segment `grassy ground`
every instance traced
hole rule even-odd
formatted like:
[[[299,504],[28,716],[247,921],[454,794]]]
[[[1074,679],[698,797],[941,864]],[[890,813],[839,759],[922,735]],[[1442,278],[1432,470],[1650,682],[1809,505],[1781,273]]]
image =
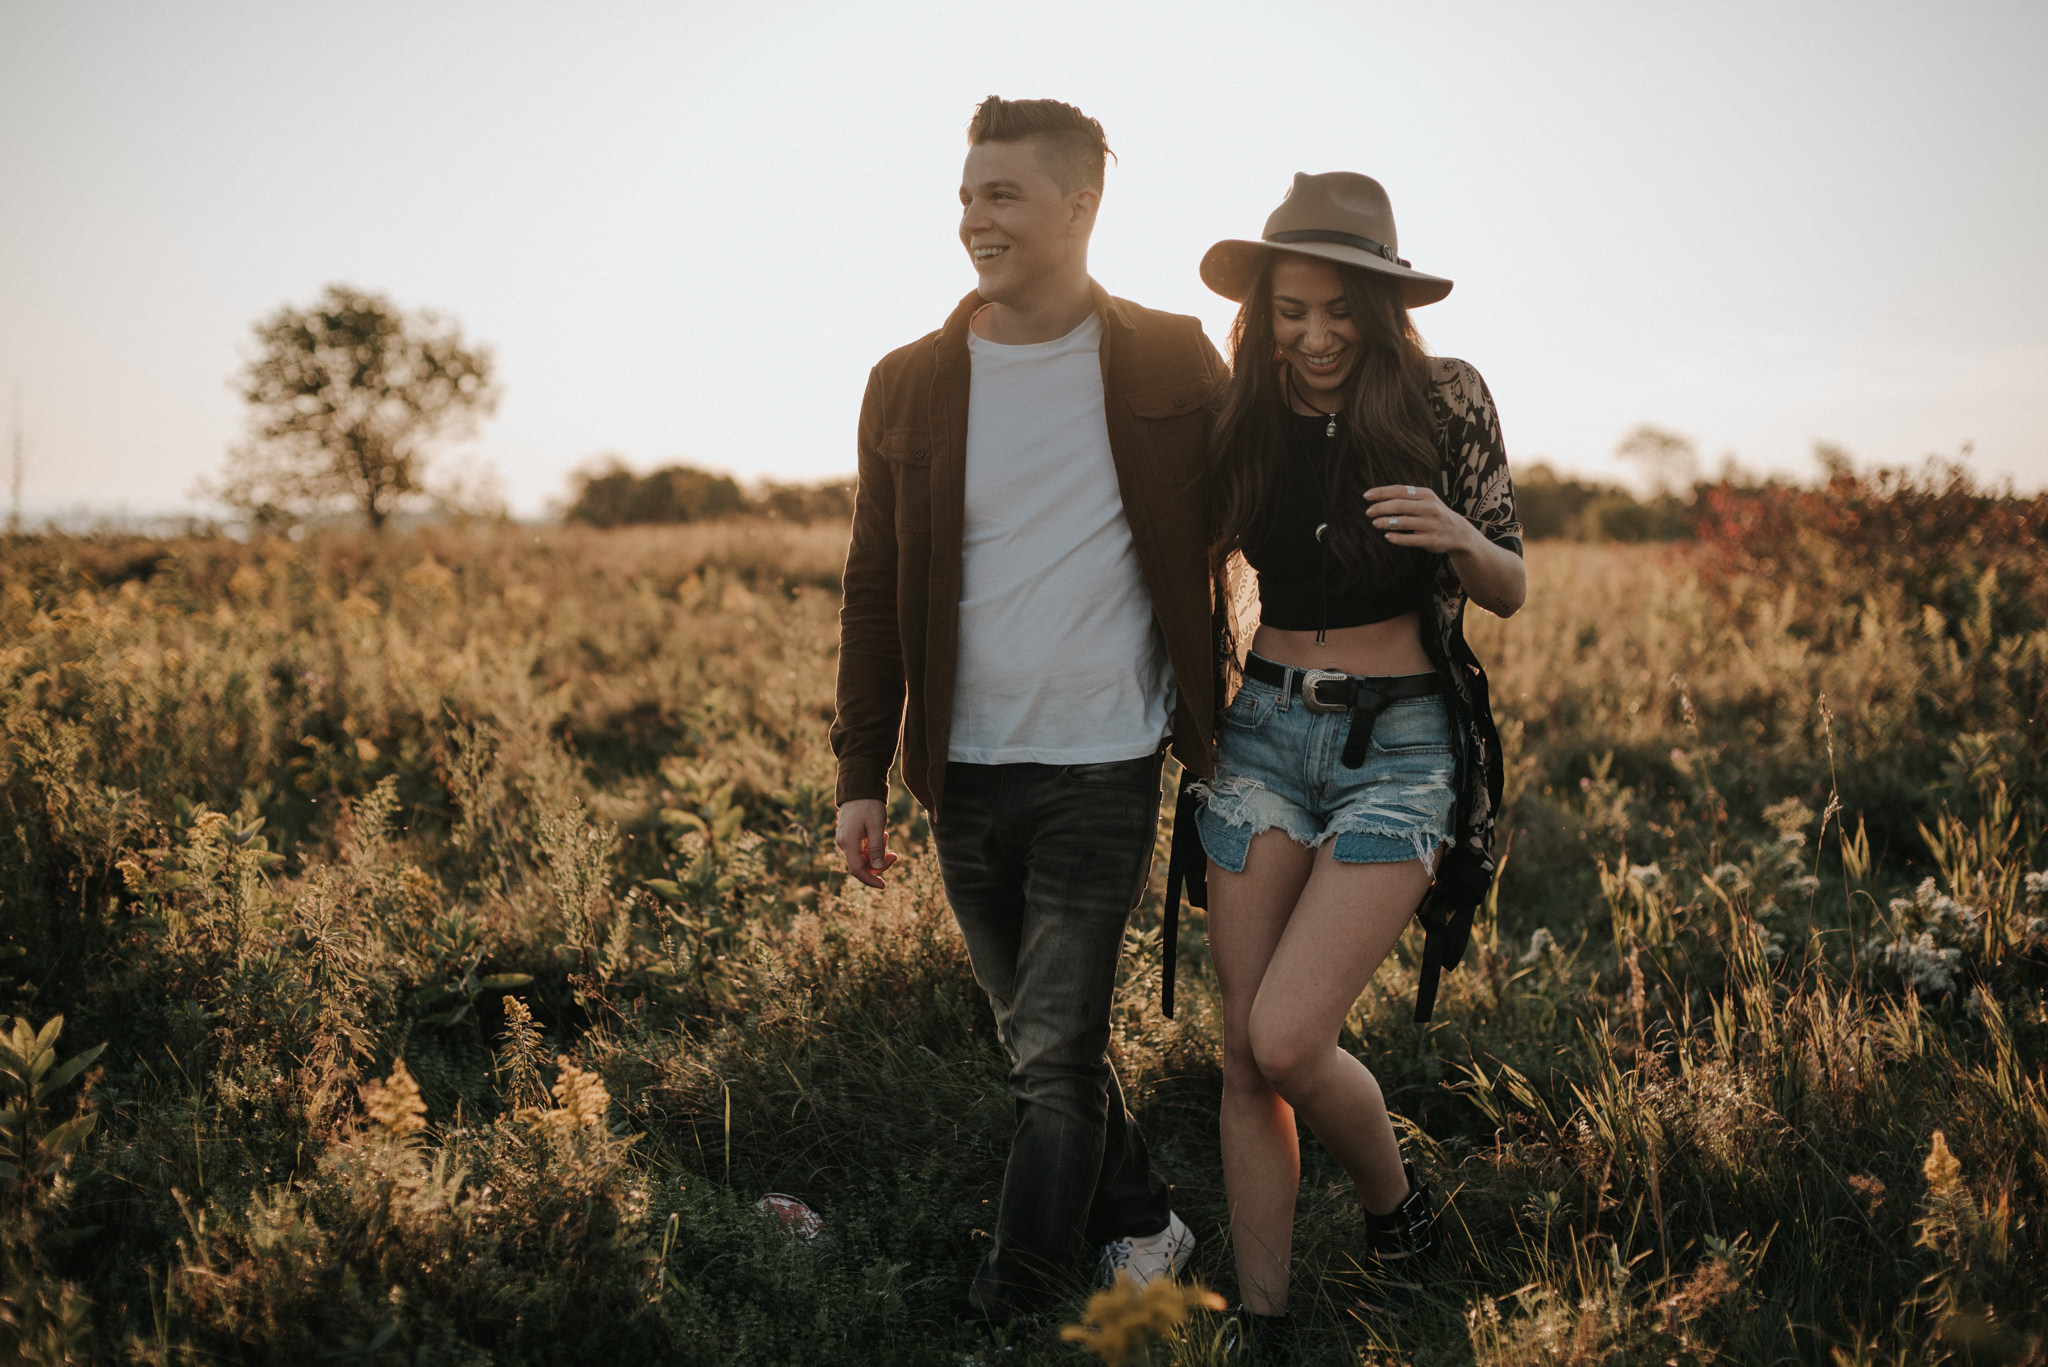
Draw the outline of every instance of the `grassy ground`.
[[[840,532],[767,525],[636,531],[481,529],[259,545],[19,539],[0,548],[0,1017],[0,1203],[0,1347],[29,1362],[793,1362],[950,1363],[951,1320],[988,1227],[1010,1120],[1002,1060],[907,796],[891,809],[910,859],[886,894],[847,885],[831,869],[829,723]],[[1308,1143],[1295,1277],[1303,1362],[2041,1361],[2048,1182],[2048,804],[2048,634],[2038,573],[1992,573],[1937,604],[1875,571],[1811,594],[1660,548],[1535,546],[1530,608],[1508,624],[1474,615],[1511,761],[1506,870],[1475,945],[1425,1028],[1411,1024],[1412,963],[1391,963],[1356,1009],[1346,1041],[1374,1066],[1448,1204],[1446,1249],[1422,1295],[1390,1314],[1354,1268],[1363,1223],[1340,1173]],[[1219,1040],[1199,914],[1184,939],[1179,1019],[1158,1016],[1157,886],[1130,932],[1115,1047],[1136,1107],[1200,1244],[1195,1275],[1233,1294],[1214,1132]],[[1151,1350],[1154,1362],[1216,1363],[1216,1319],[1201,1310]],[[820,1238],[793,1241],[753,1208],[764,1191],[795,1193],[825,1216]],[[1075,1362],[1048,1331],[1005,1361]]]

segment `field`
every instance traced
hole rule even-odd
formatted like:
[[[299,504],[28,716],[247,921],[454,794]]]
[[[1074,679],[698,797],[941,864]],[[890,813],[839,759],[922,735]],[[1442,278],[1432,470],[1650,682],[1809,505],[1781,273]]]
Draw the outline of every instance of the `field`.
[[[955,1363],[951,1322],[989,1223],[1011,1116],[999,1046],[941,897],[920,814],[900,791],[891,810],[907,860],[882,894],[841,879],[829,843],[838,529],[737,523],[664,529],[429,528],[403,537],[154,542],[20,537],[0,547],[0,1357],[38,1363]],[[1813,549],[1762,563],[1689,546],[1534,545],[1530,607],[1510,623],[1473,614],[1511,761],[1504,878],[1428,1027],[1411,1024],[1412,961],[1389,963],[1349,1023],[1450,1208],[1428,1288],[1390,1313],[1355,1273],[1363,1220],[1338,1171],[1307,1143],[1294,1296],[1304,1363],[2045,1361],[2048,1212],[2048,587],[2037,542],[1910,563]],[[1115,1048],[1135,1105],[1200,1244],[1195,1277],[1234,1299],[1214,1132],[1219,1039],[1199,913],[1183,938],[1179,1019],[1157,1011],[1160,861],[1128,942]],[[1220,1364],[1216,1317],[1199,1310],[1150,1349],[1154,1363]],[[818,1238],[794,1238],[754,1208],[767,1191],[796,1194],[824,1216]],[[1049,1327],[1003,1361],[1077,1362]]]

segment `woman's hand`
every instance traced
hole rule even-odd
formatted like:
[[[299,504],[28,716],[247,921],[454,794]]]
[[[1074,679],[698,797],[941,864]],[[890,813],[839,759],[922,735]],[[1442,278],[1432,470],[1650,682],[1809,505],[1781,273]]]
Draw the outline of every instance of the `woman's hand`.
[[[1519,610],[1526,598],[1526,570],[1521,556],[1488,540],[1470,520],[1444,504],[1435,492],[1421,485],[1386,485],[1365,491],[1369,517],[1392,544],[1448,555],[1469,598],[1502,618]]]
[[[1391,485],[1374,487],[1365,492],[1369,516],[1375,526],[1384,532],[1390,544],[1443,554],[1473,549],[1473,542],[1485,540],[1470,521],[1444,504],[1434,491],[1424,486]]]

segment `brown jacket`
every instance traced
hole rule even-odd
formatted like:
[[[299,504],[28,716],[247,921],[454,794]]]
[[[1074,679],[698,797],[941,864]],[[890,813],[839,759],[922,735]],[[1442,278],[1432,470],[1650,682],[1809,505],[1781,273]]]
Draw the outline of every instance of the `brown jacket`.
[[[852,538],[845,570],[836,714],[830,737],[838,760],[837,801],[886,798],[888,768],[902,736],[904,783],[929,810],[941,802],[953,704],[961,581],[969,381],[968,320],[984,301],[970,292],[940,330],[887,355],[871,372],[858,425],[859,476]],[[1210,774],[1215,682],[1202,482],[1209,428],[1207,400],[1227,370],[1195,318],[1159,312],[1110,296],[1095,284],[1096,308],[1103,321],[1101,358],[1108,436],[1134,547],[1161,627],[1179,693],[1171,737],[1174,755],[1199,777]]]

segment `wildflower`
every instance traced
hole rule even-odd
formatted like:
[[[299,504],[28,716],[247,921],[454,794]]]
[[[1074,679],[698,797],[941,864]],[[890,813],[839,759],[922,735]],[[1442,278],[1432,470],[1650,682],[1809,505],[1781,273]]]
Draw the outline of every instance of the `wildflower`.
[[[1538,927],[1531,935],[1529,948],[1520,958],[1519,962],[1526,964],[1536,961],[1557,948],[1554,938],[1548,928]]]
[[[562,1071],[552,1092],[561,1106],[578,1128],[593,1128],[602,1122],[611,1100],[602,1080],[597,1074],[580,1070],[564,1055],[557,1059]]]
[[[1661,867],[1655,863],[1633,864],[1627,868],[1627,876],[1645,888],[1657,887],[1662,878]]]
[[[454,572],[429,554],[401,576],[403,582],[428,594],[439,594],[447,591],[454,579]]]
[[[552,1135],[565,1139],[576,1131],[595,1129],[601,1124],[612,1100],[598,1074],[580,1069],[564,1054],[556,1059],[561,1073],[551,1091],[558,1105],[551,1109],[523,1108],[515,1111],[515,1119],[533,1123]]]
[[[1803,831],[1815,821],[1815,814],[1804,802],[1796,798],[1787,798],[1766,808],[1762,814],[1765,822],[1776,832],[1783,843],[1804,843]]]
[[[1198,1307],[1220,1312],[1226,1305],[1220,1296],[1199,1286],[1179,1284],[1166,1277],[1155,1279],[1140,1290],[1127,1274],[1120,1274],[1114,1286],[1092,1295],[1083,1312],[1084,1323],[1062,1327],[1061,1338],[1081,1345],[1111,1367],[1144,1361],[1151,1341],[1184,1322],[1190,1310]]]
[[[1725,886],[1742,886],[1748,881],[1740,867],[1732,863],[1723,862],[1713,867],[1707,876],[1714,884]]]
[[[1922,880],[1910,898],[1893,898],[1888,905],[1895,920],[1924,928],[1941,941],[1961,941],[1974,937],[1982,930],[1983,918],[1980,912],[1939,891],[1935,879],[1930,876]]]
[[[1962,1182],[1961,1165],[1947,1146],[1944,1131],[1937,1129],[1932,1134],[1930,1150],[1923,1164],[1923,1174],[1929,1185],[1930,1194],[1939,1199],[1947,1199],[1955,1195]]]
[[[401,1059],[395,1062],[391,1075],[384,1082],[370,1081],[360,1089],[365,1108],[370,1117],[392,1138],[403,1139],[425,1128],[426,1107],[416,1082]]]
[[[1956,971],[1960,968],[1961,952],[1955,948],[1938,946],[1930,932],[1922,931],[1918,936],[1889,943],[1874,939],[1867,947],[1871,952],[1881,954],[1883,961],[1899,973],[1904,980],[1917,991],[1932,995],[1952,993],[1956,985]]]
[[[1816,876],[1809,874],[1801,876],[1791,881],[1788,890],[1795,895],[1803,897],[1811,897],[1818,891],[1819,881]]]

